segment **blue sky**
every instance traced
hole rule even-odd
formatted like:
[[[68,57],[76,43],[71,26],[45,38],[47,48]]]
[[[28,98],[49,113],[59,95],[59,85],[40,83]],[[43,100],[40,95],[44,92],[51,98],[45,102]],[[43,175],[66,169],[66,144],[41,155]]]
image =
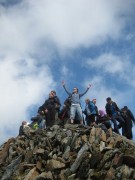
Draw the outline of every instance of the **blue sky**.
[[[70,91],[75,86],[79,87],[80,93],[84,91],[89,83],[93,85],[87,94],[81,100],[83,108],[85,98],[97,98],[97,105],[100,109],[104,109],[107,96],[111,97],[118,105],[121,108],[127,105],[135,115],[134,96],[135,98],[135,59],[135,48],[134,44],[135,40],[135,0],[115,0],[111,1],[105,0],[74,0],[70,1],[66,0],[18,0],[0,0],[0,97],[1,101],[0,114],[0,123],[1,121],[0,131],[1,143],[5,141],[10,137],[17,136],[19,127],[23,120],[30,121],[30,117],[36,114],[37,109],[48,97],[50,90],[55,89],[62,103],[67,96],[61,85],[61,81],[65,80],[67,86]],[[135,125],[134,127],[134,141],[135,139]]]

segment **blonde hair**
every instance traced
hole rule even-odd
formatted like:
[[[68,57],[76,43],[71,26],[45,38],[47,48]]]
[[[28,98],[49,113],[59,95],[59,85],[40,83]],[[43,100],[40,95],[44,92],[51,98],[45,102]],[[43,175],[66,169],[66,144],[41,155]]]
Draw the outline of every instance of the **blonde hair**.
[[[90,101],[90,99],[88,98],[86,99],[84,100],[86,101]]]

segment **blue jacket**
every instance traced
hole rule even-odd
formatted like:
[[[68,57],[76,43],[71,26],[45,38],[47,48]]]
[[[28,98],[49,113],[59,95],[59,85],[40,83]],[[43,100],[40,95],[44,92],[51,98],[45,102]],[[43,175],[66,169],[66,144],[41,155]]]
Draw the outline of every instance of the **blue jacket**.
[[[105,107],[106,108],[106,112],[110,117],[117,114],[117,112],[121,111],[120,110],[115,102],[110,103],[112,104],[107,103]]]
[[[96,108],[95,104],[91,101],[90,101],[87,106],[87,107],[89,111],[89,115],[94,114],[96,115],[97,114],[96,109]]]

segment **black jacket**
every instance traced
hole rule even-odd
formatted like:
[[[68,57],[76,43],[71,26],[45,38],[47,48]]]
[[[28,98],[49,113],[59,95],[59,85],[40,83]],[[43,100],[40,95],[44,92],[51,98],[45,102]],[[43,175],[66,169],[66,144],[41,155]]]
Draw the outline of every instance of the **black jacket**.
[[[115,102],[110,103],[112,104],[107,103],[106,106],[105,105],[107,115],[109,115],[111,117],[113,114],[112,110],[112,106],[113,106],[114,110],[116,113],[121,111],[120,110]]]

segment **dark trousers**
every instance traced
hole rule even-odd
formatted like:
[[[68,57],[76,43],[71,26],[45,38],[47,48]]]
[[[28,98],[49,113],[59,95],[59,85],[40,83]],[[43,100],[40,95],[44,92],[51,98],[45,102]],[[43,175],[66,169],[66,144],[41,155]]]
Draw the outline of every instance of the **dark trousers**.
[[[132,139],[133,138],[132,127],[132,119],[128,117],[123,120],[125,120],[125,124],[122,128],[122,135],[128,138],[128,139]]]
[[[114,132],[118,133],[119,134],[120,134],[119,131],[120,128],[124,126],[125,122],[123,118],[119,115],[113,115],[111,118],[111,120],[114,124]],[[118,120],[119,124],[117,126],[117,122]]]
[[[87,121],[87,125],[91,125],[91,123],[96,122],[97,115],[96,114],[92,114],[88,116],[86,120]]]
[[[48,112],[46,114],[46,127],[50,127],[54,125],[55,123],[55,108],[48,109]]]

